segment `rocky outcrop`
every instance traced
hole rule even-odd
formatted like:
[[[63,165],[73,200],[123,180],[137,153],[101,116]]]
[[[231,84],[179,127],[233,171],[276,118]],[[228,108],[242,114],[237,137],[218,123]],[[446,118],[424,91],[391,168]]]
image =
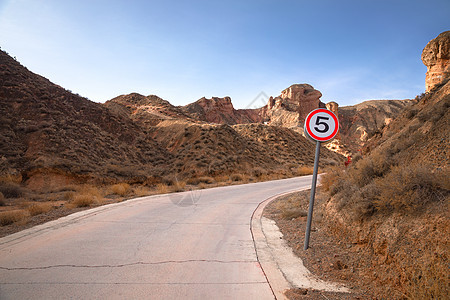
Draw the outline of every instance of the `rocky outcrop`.
[[[270,97],[267,105],[262,108],[262,113],[263,119],[271,125],[287,127],[291,128],[296,127],[302,127],[304,119],[305,119],[309,112],[317,108],[326,106],[320,100],[321,92],[315,89],[310,84],[294,84],[282,91],[278,97]]]
[[[220,97],[214,97],[210,99],[204,97],[193,103],[182,107],[181,106],[182,111],[186,114],[198,120],[210,123],[225,124],[230,125],[248,123],[260,123],[262,120],[259,109],[250,109],[238,110],[234,109],[232,102],[230,97],[218,98]]]
[[[443,83],[450,78],[450,30],[442,33],[437,37],[429,42],[423,50],[421,58],[423,63],[427,66],[426,81],[426,92],[430,92],[434,87]]]
[[[300,120],[303,121],[310,112],[315,109],[321,107],[325,107],[323,103],[319,100],[322,95],[320,91],[314,89],[311,85],[307,84],[295,84],[282,91],[281,98],[285,100],[291,101],[294,105],[298,105],[297,112],[298,110]]]
[[[352,106],[344,106],[339,108],[340,133],[341,141],[348,146],[351,152],[355,152],[361,148],[370,136],[383,127],[389,124],[402,110],[416,102],[416,100],[371,100]]]

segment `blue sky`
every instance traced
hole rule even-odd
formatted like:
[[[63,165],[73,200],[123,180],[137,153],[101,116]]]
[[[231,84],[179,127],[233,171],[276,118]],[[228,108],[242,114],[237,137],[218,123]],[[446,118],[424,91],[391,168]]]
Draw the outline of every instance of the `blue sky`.
[[[175,1],[17,0],[0,0],[0,46],[29,69],[72,91],[97,102],[103,102],[119,95],[137,92],[146,95],[155,94],[175,105],[184,105],[202,98],[231,96],[235,108],[247,108],[258,95],[277,96],[284,89],[295,83],[309,83],[322,92],[322,102],[335,101],[342,105],[350,105],[371,99],[399,99],[412,98],[423,92],[426,68],[420,60],[422,50],[428,42],[442,32],[450,29],[450,0],[331,1],[276,0],[241,1]]]

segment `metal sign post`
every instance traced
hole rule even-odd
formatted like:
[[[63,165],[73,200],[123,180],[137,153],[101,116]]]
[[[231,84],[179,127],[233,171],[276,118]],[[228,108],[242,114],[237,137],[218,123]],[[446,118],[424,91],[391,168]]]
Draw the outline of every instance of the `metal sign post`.
[[[335,114],[327,109],[317,109],[309,113],[305,121],[304,131],[307,137],[316,142],[316,149],[315,156],[310,199],[307,220],[307,225],[305,233],[305,237],[304,250],[308,250],[312,220],[314,203],[318,172],[320,149],[321,143],[331,141],[336,135],[339,129],[339,123]]]

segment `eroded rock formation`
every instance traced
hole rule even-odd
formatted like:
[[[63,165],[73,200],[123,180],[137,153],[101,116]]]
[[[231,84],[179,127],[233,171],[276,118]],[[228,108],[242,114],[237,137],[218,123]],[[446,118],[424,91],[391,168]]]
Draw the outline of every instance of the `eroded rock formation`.
[[[233,124],[252,123],[258,123],[262,121],[259,110],[249,109],[234,109],[232,102],[230,97],[218,98],[220,97],[214,97],[210,99],[204,97],[193,103],[180,108],[187,114],[198,120],[211,123],[235,125]]]
[[[429,42],[423,50],[421,58],[423,63],[427,66],[426,81],[426,92],[430,91],[437,85],[443,83],[450,78],[450,30],[442,33],[437,37]]]
[[[299,127],[303,126],[303,122],[309,112],[320,107],[325,107],[325,104],[320,101],[320,97],[322,96],[321,92],[315,89],[310,84],[294,84],[282,91],[278,97],[270,97],[267,106],[262,108],[262,114],[264,119],[271,125],[287,127]]]

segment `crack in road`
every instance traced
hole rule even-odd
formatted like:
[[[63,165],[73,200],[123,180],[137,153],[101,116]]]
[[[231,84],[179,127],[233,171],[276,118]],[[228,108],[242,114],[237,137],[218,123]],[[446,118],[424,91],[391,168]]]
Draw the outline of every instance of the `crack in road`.
[[[49,266],[33,267],[1,267],[0,265],[0,270],[12,271],[21,270],[43,270],[57,268],[67,268],[65,267],[72,268],[119,268],[132,266],[143,265],[156,265],[171,264],[194,263],[198,262],[213,263],[221,263],[225,264],[232,263],[259,263],[255,260],[232,260],[228,261],[220,260],[196,260],[173,260],[154,262],[136,262],[124,264],[112,265],[77,265],[65,264]]]

